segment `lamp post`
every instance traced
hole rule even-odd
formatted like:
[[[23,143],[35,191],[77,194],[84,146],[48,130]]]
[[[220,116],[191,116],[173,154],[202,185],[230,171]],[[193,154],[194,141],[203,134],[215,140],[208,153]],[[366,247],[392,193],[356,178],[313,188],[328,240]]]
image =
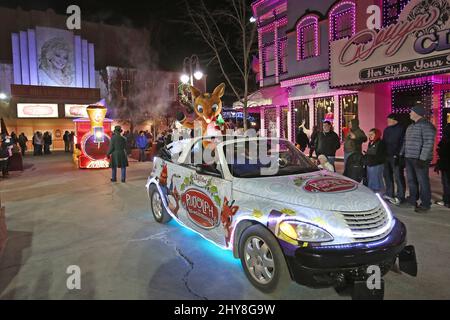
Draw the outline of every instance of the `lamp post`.
[[[194,84],[194,78],[197,80],[201,80],[203,77],[203,73],[200,69],[200,65],[198,56],[194,54],[190,57],[186,57],[184,60],[183,65],[183,73],[180,78],[180,79],[183,84],[187,84],[189,83],[192,87]]]

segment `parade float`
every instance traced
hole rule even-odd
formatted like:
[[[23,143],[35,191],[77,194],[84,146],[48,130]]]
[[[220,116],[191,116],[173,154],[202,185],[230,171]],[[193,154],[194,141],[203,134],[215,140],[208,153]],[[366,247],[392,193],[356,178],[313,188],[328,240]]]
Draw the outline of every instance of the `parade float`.
[[[392,212],[380,195],[348,178],[333,172],[321,170],[288,140],[276,138],[221,135],[216,121],[220,115],[224,85],[219,85],[212,94],[198,92],[193,88],[195,120],[201,122],[203,131],[201,136],[180,140],[162,148],[160,155],[155,158],[152,172],[146,184],[151,212],[158,223],[167,223],[173,219],[219,247],[233,252],[234,257],[240,259],[246,276],[255,287],[266,293],[281,292],[293,281],[309,287],[334,287],[340,290],[351,288],[353,298],[383,298],[384,286],[374,290],[367,288],[368,267],[373,266],[380,271],[380,279],[398,263],[400,271],[413,276],[417,276],[417,264],[414,246],[408,244],[406,227]],[[178,120],[189,129],[194,125],[181,113]],[[251,150],[266,150],[266,154],[256,153]],[[212,154],[204,153],[208,148]]]
[[[98,169],[109,168],[109,160],[107,155],[109,148],[112,135],[112,120],[106,118],[107,109],[104,104],[101,102],[97,104],[88,106],[86,110],[88,118],[81,118],[74,120],[76,130],[75,135],[74,161],[79,169]]]

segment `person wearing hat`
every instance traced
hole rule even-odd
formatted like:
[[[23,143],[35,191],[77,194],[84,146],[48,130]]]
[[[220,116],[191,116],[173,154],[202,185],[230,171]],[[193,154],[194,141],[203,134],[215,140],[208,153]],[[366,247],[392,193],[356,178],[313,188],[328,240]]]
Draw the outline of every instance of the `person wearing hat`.
[[[349,129],[350,129],[348,134],[345,138],[344,145],[344,159],[345,167],[349,157],[354,153],[362,154],[362,144],[368,141],[368,139],[366,135],[363,130],[361,130],[359,126],[360,124],[358,119],[352,119],[349,124]]]
[[[404,202],[405,200],[406,183],[404,169],[404,161],[400,161],[400,151],[403,145],[405,133],[405,127],[399,123],[397,115],[393,113],[388,116],[387,121],[388,126],[384,131],[383,136],[383,140],[386,150],[386,159],[384,165],[384,175],[386,191],[384,198],[393,204],[398,205]]]
[[[110,147],[108,152],[108,156],[110,156],[110,166],[112,169],[112,175],[111,182],[117,182],[117,168],[121,168],[121,180],[124,184],[126,180],[126,168],[128,165],[128,161],[127,157],[126,148],[127,143],[126,138],[121,135],[123,131],[120,126],[115,126],[113,136],[111,140]]]
[[[413,122],[408,128],[406,132],[403,146],[400,154],[405,157],[408,184],[410,192],[408,202],[405,203],[406,206],[414,206],[417,213],[425,213],[429,211],[431,207],[431,191],[429,173],[430,164],[433,158],[433,152],[435,144],[436,132],[434,125],[425,118],[426,114],[425,107],[418,105],[411,108],[410,117]],[[417,201],[420,199],[421,203],[419,207]]]

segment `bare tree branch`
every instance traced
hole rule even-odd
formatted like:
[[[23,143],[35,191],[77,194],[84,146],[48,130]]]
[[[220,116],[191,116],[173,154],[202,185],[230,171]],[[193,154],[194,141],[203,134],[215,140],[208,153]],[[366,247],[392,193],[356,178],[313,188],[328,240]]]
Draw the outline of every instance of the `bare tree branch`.
[[[250,23],[248,17],[251,15],[248,1],[244,0],[224,0],[226,6],[211,11],[206,5],[204,0],[200,0],[194,8],[185,0],[187,11],[191,21],[190,25],[211,51],[208,59],[207,65],[216,64],[221,72],[225,80],[238,100],[244,103],[244,112],[245,120],[247,117],[247,107],[250,84],[251,64],[251,58],[255,45],[256,25]],[[237,36],[236,41],[229,38],[230,30],[236,30]],[[244,128],[246,129],[247,122],[244,120]]]

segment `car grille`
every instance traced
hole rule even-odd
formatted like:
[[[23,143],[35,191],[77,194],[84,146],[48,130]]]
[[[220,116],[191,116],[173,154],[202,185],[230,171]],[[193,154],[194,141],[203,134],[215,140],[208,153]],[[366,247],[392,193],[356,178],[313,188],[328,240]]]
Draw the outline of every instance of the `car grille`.
[[[383,233],[377,232],[379,230],[385,227],[389,222],[388,214],[382,206],[380,206],[372,210],[361,212],[340,212],[348,226],[352,232],[354,239],[358,241],[363,242],[375,241],[384,238],[389,232],[389,230]]]

